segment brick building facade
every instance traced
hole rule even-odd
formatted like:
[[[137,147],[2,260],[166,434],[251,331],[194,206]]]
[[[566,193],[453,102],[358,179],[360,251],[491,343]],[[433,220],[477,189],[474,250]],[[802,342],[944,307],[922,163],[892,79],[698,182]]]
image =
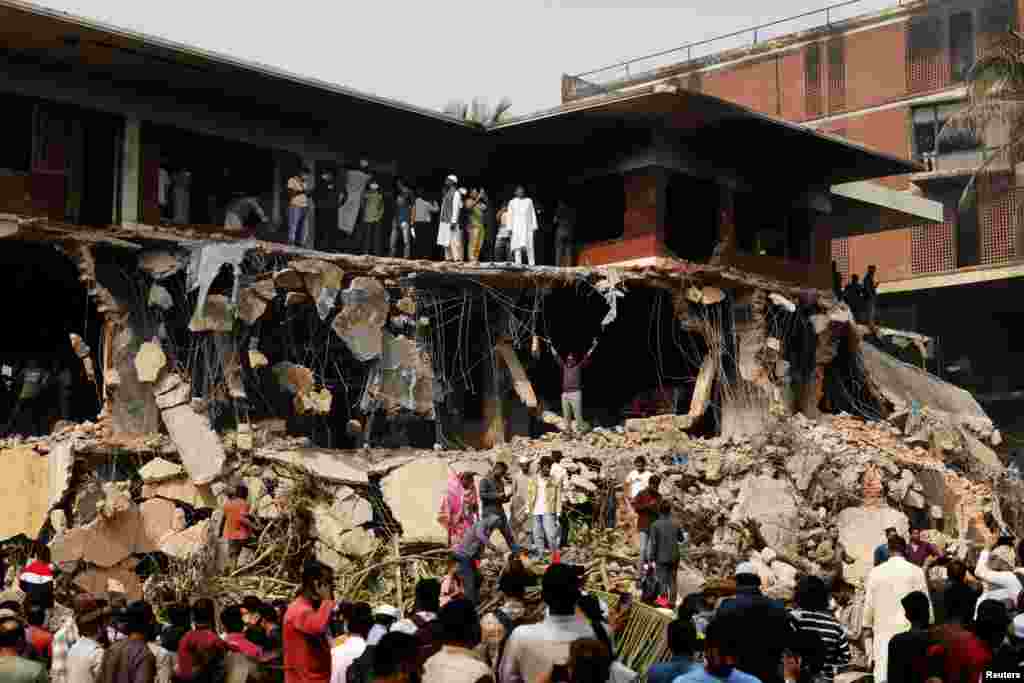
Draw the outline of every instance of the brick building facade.
[[[978,54],[1009,29],[1023,27],[1024,0],[894,0],[890,8],[696,59],[686,59],[688,49],[679,50],[684,59],[619,80],[565,76],[562,85],[564,102],[600,92],[619,92],[660,83],[696,90],[859,143],[875,150],[924,163],[926,172],[875,180],[884,185],[942,202],[946,220],[937,224],[887,226],[885,219],[831,235],[831,253],[846,281],[850,273],[864,273],[869,264],[877,265],[881,297],[878,308],[883,322],[894,326],[914,324],[923,333],[955,338],[942,319],[931,320],[910,300],[935,294],[942,288],[959,289],[982,281],[987,288],[1014,289],[1024,272],[1018,260],[1024,255],[1023,222],[1018,217],[1020,182],[1011,163],[995,162],[991,182],[981,184],[975,204],[961,207],[958,200],[987,149],[998,142],[1002,133],[996,129],[979,137],[963,135],[937,137],[944,121],[967,101],[964,79]],[[1008,335],[1005,324],[980,321],[980,334]],[[966,341],[946,351],[956,357],[974,354]]]

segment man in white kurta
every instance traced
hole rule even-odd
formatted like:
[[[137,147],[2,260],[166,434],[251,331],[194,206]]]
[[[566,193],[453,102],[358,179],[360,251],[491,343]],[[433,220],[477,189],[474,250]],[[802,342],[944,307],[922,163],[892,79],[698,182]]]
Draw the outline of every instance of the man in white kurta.
[[[537,229],[537,219],[533,201],[525,196],[525,190],[522,186],[518,186],[515,191],[515,196],[508,204],[508,221],[512,231],[510,248],[514,256],[515,263],[523,264],[523,252],[525,251],[529,265],[535,265],[534,240],[534,233]]]
[[[869,571],[863,613],[864,643],[873,638],[873,646],[869,654],[874,662],[874,682],[883,683],[887,682],[887,658],[889,641],[895,635],[908,631],[911,625],[907,619],[901,601],[908,594],[917,591],[929,594],[926,578],[922,569],[905,559],[906,546],[903,537],[895,536],[889,540],[890,558]]]
[[[459,218],[462,207],[462,196],[456,186],[458,181],[456,176],[450,175],[446,178],[445,187],[445,192],[440,209],[439,224],[436,244],[444,249],[446,261],[464,261],[464,255]]]

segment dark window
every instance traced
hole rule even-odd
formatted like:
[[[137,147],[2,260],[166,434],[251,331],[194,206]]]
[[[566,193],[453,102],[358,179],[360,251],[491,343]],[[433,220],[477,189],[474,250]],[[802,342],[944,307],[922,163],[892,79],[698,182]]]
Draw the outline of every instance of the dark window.
[[[805,108],[808,116],[819,116],[822,112],[822,91],[820,83],[821,59],[819,43],[813,43],[807,46],[805,54],[805,93],[806,99]]]
[[[734,205],[738,252],[752,255],[767,256],[809,263],[814,214],[812,210],[780,204],[778,200],[765,193],[737,192],[734,196]]]
[[[915,108],[912,112],[914,153],[916,158],[920,159],[929,154],[940,155],[975,150],[982,146],[982,142],[976,134],[963,128],[951,128],[939,136],[947,120],[965,105],[959,103],[932,105]]]
[[[0,94],[0,109],[4,114],[4,126],[0,135],[0,168],[9,171],[26,172],[30,170],[32,153],[33,107],[30,100],[14,95]]]
[[[973,23],[973,15],[969,12],[961,12],[951,16],[949,24],[950,44],[950,60],[951,76],[954,82],[959,82],[965,79],[975,60],[975,49]]]
[[[845,50],[842,35],[829,40],[828,49],[829,108],[831,112],[842,111],[845,107]]]
[[[589,180],[580,188],[575,205],[577,209],[577,231],[581,242],[591,243],[624,238],[625,193],[622,175],[611,175]]]

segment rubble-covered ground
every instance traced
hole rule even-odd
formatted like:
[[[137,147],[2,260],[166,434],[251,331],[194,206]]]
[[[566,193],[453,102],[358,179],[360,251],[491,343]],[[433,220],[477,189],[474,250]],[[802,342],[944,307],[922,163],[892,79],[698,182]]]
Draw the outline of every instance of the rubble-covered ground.
[[[98,436],[96,425],[68,425],[49,438],[5,441],[0,463],[8,491],[0,526],[5,537],[32,536],[42,527],[50,539],[53,559],[63,571],[62,586],[146,596],[161,602],[204,595],[224,597],[253,593],[284,598],[294,591],[296,570],[310,553],[338,569],[339,592],[347,597],[409,605],[416,579],[444,571],[445,534],[435,517],[451,469],[486,472],[495,458],[510,462],[514,473],[521,457],[536,458],[558,448],[566,457],[576,514],[566,559],[587,565],[589,586],[597,591],[628,590],[634,586],[637,545],[622,496],[622,483],[636,456],[645,455],[662,477],[661,493],[672,498],[676,516],[690,537],[679,573],[680,596],[706,587],[728,593],[732,571],[741,558],[755,561],[768,594],[790,599],[799,573],[832,577],[842,616],[853,636],[857,636],[864,575],[888,525],[906,532],[911,522],[930,522],[929,540],[963,554],[973,538],[973,521],[989,511],[1013,527],[1019,522],[1000,502],[1020,500],[1020,485],[1007,479],[992,445],[999,432],[958,425],[947,415],[926,409],[871,423],[847,415],[777,418],[762,434],[749,438],[693,438],[673,426],[679,415],[632,420],[613,430],[599,429],[573,440],[554,430],[540,439],[519,439],[488,451],[331,451],[309,448],[304,439],[270,438],[250,452],[235,450],[231,433],[225,437],[226,474],[213,482],[197,484],[189,475],[169,437],[153,436],[120,443]],[[227,562],[217,538],[227,488],[245,482],[261,528],[255,543],[233,565]],[[484,603],[492,602],[500,557],[485,561]],[[604,528],[609,494],[615,490],[616,529]]]

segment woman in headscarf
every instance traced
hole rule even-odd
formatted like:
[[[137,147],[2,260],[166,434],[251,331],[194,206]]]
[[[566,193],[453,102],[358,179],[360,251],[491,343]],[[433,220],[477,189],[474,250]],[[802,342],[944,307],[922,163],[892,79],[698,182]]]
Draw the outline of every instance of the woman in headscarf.
[[[478,497],[473,479],[476,473],[472,472],[459,473],[452,470],[449,474],[447,494],[442,499],[438,518],[438,522],[447,529],[449,547],[453,548],[460,543],[465,533],[477,520],[479,513]]]

